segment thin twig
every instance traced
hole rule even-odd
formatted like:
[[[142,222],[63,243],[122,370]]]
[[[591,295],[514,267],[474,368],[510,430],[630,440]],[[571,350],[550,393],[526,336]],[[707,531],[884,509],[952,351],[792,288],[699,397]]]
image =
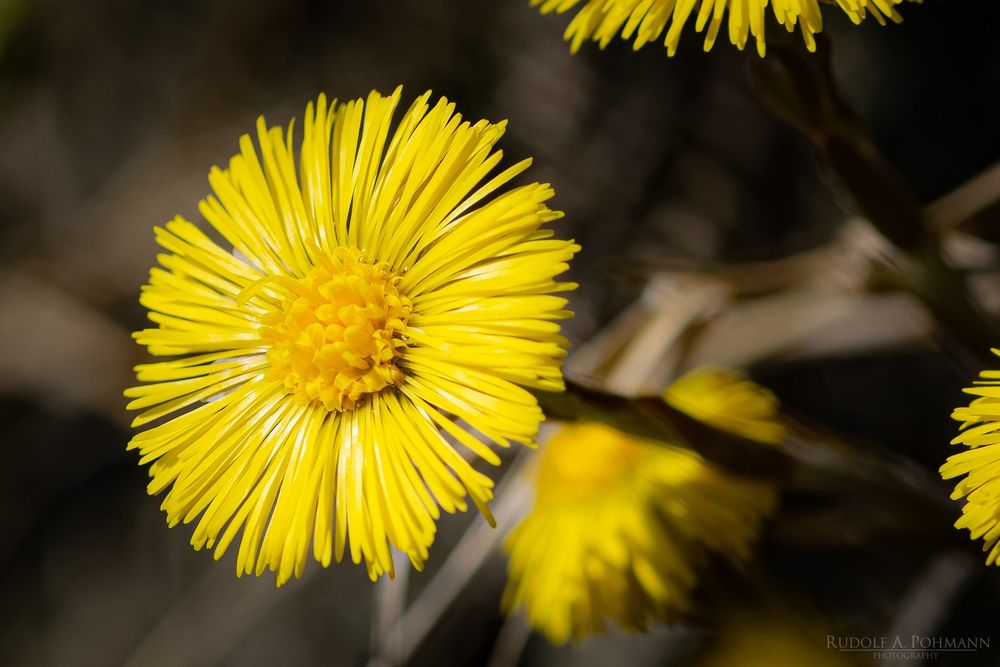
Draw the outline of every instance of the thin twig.
[[[972,575],[980,570],[977,563],[967,553],[949,552],[932,560],[916,581],[901,603],[896,617],[887,634],[890,638],[903,638],[908,642],[914,637],[927,637],[937,629],[952,606],[954,600]],[[886,664],[890,667],[905,667],[914,663],[909,659],[898,659]]]
[[[395,579],[384,577],[375,583],[372,620],[371,652],[373,656],[391,655],[391,647],[399,643],[397,635],[400,620],[405,609],[411,567],[408,558],[397,550],[393,549],[392,555],[395,573]],[[392,664],[390,661],[382,664]]]
[[[531,634],[531,630],[522,612],[516,612],[507,616],[499,632],[491,655],[486,667],[516,667]]]

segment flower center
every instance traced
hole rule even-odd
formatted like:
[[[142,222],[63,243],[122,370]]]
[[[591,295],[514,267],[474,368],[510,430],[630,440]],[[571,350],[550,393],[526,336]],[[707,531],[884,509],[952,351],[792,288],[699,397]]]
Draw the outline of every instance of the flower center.
[[[634,475],[642,460],[647,446],[609,427],[595,423],[567,424],[543,446],[539,470],[540,480],[538,487],[540,492],[550,493],[552,500],[572,503],[597,498]]]
[[[398,292],[399,278],[386,263],[367,263],[358,249],[339,246],[330,257],[326,257],[303,278],[289,284],[289,294],[282,302],[280,311],[275,310],[262,320],[261,338],[271,346],[266,356],[271,365],[268,378],[282,381],[287,392],[303,403],[321,405],[330,411],[351,411],[369,395],[402,383],[405,377],[396,364],[406,346],[403,333],[412,307],[411,300]]]

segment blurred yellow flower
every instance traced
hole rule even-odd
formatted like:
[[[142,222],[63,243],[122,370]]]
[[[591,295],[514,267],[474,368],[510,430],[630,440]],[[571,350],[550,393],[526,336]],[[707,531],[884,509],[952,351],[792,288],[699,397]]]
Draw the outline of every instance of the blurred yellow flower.
[[[797,609],[795,614],[770,612],[755,608],[728,614],[719,633],[712,638],[707,649],[694,663],[695,667],[847,667],[861,663],[850,654],[827,648],[827,635],[831,632],[827,626],[807,612]]]
[[[697,569],[709,551],[736,560],[747,559],[763,518],[771,512],[776,502],[776,490],[765,482],[739,478],[711,465],[695,453],[661,443],[640,440],[598,423],[578,423],[565,426],[542,447],[535,474],[536,496],[534,508],[510,534],[504,546],[509,555],[509,582],[503,598],[506,611],[524,607],[529,624],[557,643],[603,631],[607,618],[629,631],[643,631],[651,620],[669,621],[689,608],[689,595],[697,583]],[[716,383],[703,379],[685,382],[672,393],[687,405],[714,400],[701,390]]]
[[[634,40],[635,50],[662,37],[669,56],[675,55],[685,25],[693,16],[695,31],[705,32],[704,49],[708,51],[712,48],[728,12],[727,30],[730,42],[742,50],[752,34],[759,55],[765,56],[765,25],[768,0],[531,0],[531,5],[540,6],[542,13],[564,13],[585,1],[584,6],[567,27],[564,37],[571,42],[572,52],[577,52],[586,40],[597,41],[603,49],[617,35],[626,40]],[[894,6],[904,0],[770,0],[771,9],[776,20],[791,33],[798,27],[810,52],[816,49],[814,35],[823,29],[820,2],[835,3],[856,24],[870,15],[883,25],[887,19],[898,22],[902,19]]]
[[[1000,564],[1000,371],[988,371],[980,372],[980,380],[965,392],[978,397],[966,407],[957,408],[951,416],[962,423],[959,435],[952,440],[952,444],[965,445],[968,449],[948,458],[940,470],[942,477],[948,479],[964,476],[956,485],[952,498],[957,500],[965,498],[962,514],[955,527],[969,529],[972,539],[984,539],[983,549],[987,554],[987,565]]]
[[[774,444],[781,442],[787,433],[783,422],[776,418],[780,410],[780,405],[776,397],[767,389],[745,378],[743,374],[736,371],[704,367],[688,373],[670,385],[664,392],[664,400],[674,408],[713,426],[763,443]]]
[[[397,547],[420,569],[434,537],[439,510],[465,510],[467,493],[488,519],[492,480],[475,470],[452,442],[496,465],[499,457],[473,433],[506,447],[510,442],[531,443],[543,416],[528,387],[559,391],[563,386],[560,366],[566,343],[555,320],[569,316],[565,299],[554,295],[574,285],[555,281],[579,246],[556,238],[543,225],[562,216],[544,205],[554,191],[537,182],[497,193],[531,164],[527,159],[486,180],[503,155],[494,149],[506,125],[464,121],[447,100],[420,96],[393,129],[392,119],[402,92],[329,106],[324,95],[306,108],[301,149],[295,160],[292,130],[257,124],[259,152],[246,134],[227,170],[214,168],[208,177],[215,194],[200,203],[200,211],[231,252],[190,222],[177,218],[155,231],[163,253],[140,297],[156,326],[133,335],[151,354],[177,358],[135,368],[141,385],[127,390],[131,409],[142,410],[133,425],[157,424],[131,439],[150,468],[152,495],[168,490],[162,505],[170,525],[198,520],[191,542],[196,549],[213,548],[218,559],[242,529],[236,572],[276,571],[278,585],[302,571],[309,552],[325,566],[348,550],[354,563],[364,560],[371,578],[394,573],[389,545]]]

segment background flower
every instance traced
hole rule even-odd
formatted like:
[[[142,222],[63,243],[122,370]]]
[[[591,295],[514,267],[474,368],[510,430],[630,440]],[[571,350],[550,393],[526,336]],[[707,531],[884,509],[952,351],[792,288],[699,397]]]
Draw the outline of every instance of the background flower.
[[[956,527],[970,530],[971,539],[983,539],[983,551],[987,553],[987,565],[1000,563],[1000,371],[987,370],[980,373],[980,380],[964,391],[978,397],[967,406],[958,408],[953,412],[953,418],[961,422],[961,432],[952,440],[952,444],[963,445],[969,449],[950,456],[940,470],[943,479],[962,477],[957,483],[951,498],[957,500],[964,499],[961,518],[956,522]]]
[[[627,631],[644,631],[652,620],[672,621],[693,607],[690,598],[707,555],[712,552],[736,562],[748,559],[762,521],[775,508],[776,492],[769,484],[726,473],[692,452],[662,443],[640,440],[598,423],[566,424],[542,446],[535,475],[536,497],[533,509],[511,533],[504,546],[510,557],[509,580],[503,603],[509,611],[524,606],[528,622],[555,643],[604,631],[608,619]],[[705,369],[674,384],[668,393],[684,406],[700,406],[689,414],[700,419],[717,414],[715,386],[736,384],[724,413],[734,416],[749,405],[748,420],[776,419],[777,402],[765,399],[767,414],[751,401],[741,400],[747,392],[760,398],[767,392],[734,374]]]
[[[598,42],[603,49],[615,37],[633,41],[635,49],[662,38],[669,56],[675,55],[684,27],[690,19],[698,33],[705,32],[704,49],[710,51],[724,25],[730,42],[742,50],[750,37],[754,39],[759,55],[764,56],[766,51],[765,36],[768,0],[587,0],[566,29],[565,36],[575,53],[588,40]],[[898,23],[902,18],[894,6],[904,0],[773,0],[770,4],[775,20],[791,33],[798,27],[809,50],[815,50],[815,34],[823,30],[823,21],[819,7],[822,2],[834,3],[857,24],[870,15],[883,24],[889,19]],[[540,6],[542,13],[563,13],[579,5],[582,0],[532,0],[533,5]]]
[[[749,380],[741,372],[709,367],[702,367],[680,377],[664,391],[664,399],[669,405],[711,425],[763,443],[776,444],[784,438],[787,430],[785,424],[779,419],[780,403],[771,391]]]

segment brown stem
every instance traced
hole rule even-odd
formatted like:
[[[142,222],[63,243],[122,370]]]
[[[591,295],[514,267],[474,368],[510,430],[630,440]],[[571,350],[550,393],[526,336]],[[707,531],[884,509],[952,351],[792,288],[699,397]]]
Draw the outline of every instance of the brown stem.
[[[645,439],[675,444],[695,451],[714,463],[740,474],[780,479],[789,476],[791,460],[784,452],[709,426],[671,407],[658,397],[627,398],[569,381],[567,391],[558,393],[539,391],[534,392],[547,418],[565,421],[590,421],[599,422],[631,435]]]
[[[904,259],[893,267],[906,287],[922,300],[943,327],[968,346],[978,358],[989,358],[988,350],[1000,340],[997,330],[974,301],[962,277],[941,258],[938,238],[927,221],[920,203],[903,178],[879,150],[862,123],[840,94],[832,70],[829,40],[818,34],[816,54],[807,53],[801,44],[793,40],[769,39],[767,58],[749,60],[749,74],[753,89],[768,108],[803,134],[850,193],[861,211],[883,236],[899,249]]]
[[[790,426],[790,436],[778,445],[767,445],[715,428],[671,407],[657,396],[627,398],[569,381],[566,391],[558,393],[535,391],[535,395],[548,418],[566,421],[593,421],[602,423],[634,436],[688,448],[733,474],[761,478],[783,483],[787,486],[813,492],[898,500],[901,506],[918,507],[930,525],[936,520],[953,521],[954,508],[947,502],[947,494],[928,480],[921,470],[905,460],[872,448],[861,447],[785,420]]]

